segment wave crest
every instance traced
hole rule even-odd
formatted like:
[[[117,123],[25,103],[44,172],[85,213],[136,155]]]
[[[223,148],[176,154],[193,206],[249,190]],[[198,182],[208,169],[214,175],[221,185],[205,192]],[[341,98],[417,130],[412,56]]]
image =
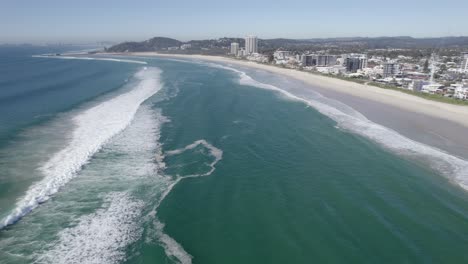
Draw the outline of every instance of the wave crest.
[[[133,89],[108,100],[77,114],[72,120],[75,127],[72,133],[72,137],[70,141],[63,149],[52,156],[39,170],[45,175],[43,179],[30,187],[26,194],[17,204],[15,209],[5,218],[0,223],[0,229],[12,224],[30,212],[42,203],[46,201],[62,187],[72,179],[81,168],[108,140],[125,129],[131,122],[139,107],[143,102],[161,89],[160,78],[161,70],[154,68],[145,68],[134,75],[138,82]]]
[[[90,60],[103,61],[120,62],[138,64],[142,64],[146,65],[148,63],[144,61],[131,60],[125,59],[105,58],[94,57],[74,56],[60,56],[40,55],[34,55],[31,57],[38,58],[51,58],[60,59],[79,60]]]
[[[321,96],[317,100],[311,99],[305,99],[278,87],[256,81],[244,72],[234,68],[209,62],[208,66],[221,68],[235,72],[239,75],[239,83],[242,85],[247,85],[269,90],[275,91],[291,99],[304,103],[308,105],[337,122],[338,127],[366,137],[371,140],[380,144],[386,148],[403,155],[420,158],[431,159],[426,161],[431,168],[441,173],[454,182],[466,190],[468,190],[468,162],[458,157],[452,155],[442,150],[421,143],[410,139],[400,134],[396,131],[368,120],[365,116],[348,106],[344,107],[331,102],[328,98]]]

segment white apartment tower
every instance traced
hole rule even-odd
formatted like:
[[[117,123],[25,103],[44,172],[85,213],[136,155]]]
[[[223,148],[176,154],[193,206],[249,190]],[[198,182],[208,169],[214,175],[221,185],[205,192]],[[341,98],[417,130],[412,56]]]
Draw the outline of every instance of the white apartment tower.
[[[247,54],[257,53],[258,51],[258,40],[256,36],[249,36],[245,37],[245,49]]]
[[[462,65],[461,66],[461,71],[463,72],[467,72],[468,74],[468,52],[464,53],[462,53],[463,57]]]
[[[235,55],[237,55],[239,50],[239,44],[234,42],[235,43],[231,43],[231,49],[230,54]]]
[[[387,62],[383,64],[383,76],[384,78],[396,76],[394,75],[398,74],[399,69],[399,65],[393,62]]]

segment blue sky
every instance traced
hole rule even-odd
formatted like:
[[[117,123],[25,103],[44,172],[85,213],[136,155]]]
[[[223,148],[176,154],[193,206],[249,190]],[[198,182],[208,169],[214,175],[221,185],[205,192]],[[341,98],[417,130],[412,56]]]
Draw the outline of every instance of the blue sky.
[[[74,42],[142,40],[155,36],[167,36],[182,40],[212,38],[227,36],[240,37],[252,33],[262,38],[313,38],[367,36],[404,36],[427,37],[468,35],[468,0],[394,0],[390,1],[378,0],[374,1],[368,0],[289,0],[285,1],[265,0],[202,0],[198,1],[172,0],[109,1],[91,0],[0,0],[0,43],[41,42]]]

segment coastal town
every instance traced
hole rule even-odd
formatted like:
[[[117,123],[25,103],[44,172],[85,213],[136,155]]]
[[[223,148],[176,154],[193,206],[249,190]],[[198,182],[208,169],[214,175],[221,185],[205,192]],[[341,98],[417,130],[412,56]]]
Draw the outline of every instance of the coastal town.
[[[451,56],[441,55],[434,52],[428,57],[410,56],[408,50],[402,49],[369,49],[362,53],[335,54],[326,49],[314,51],[300,51],[292,49],[278,48],[270,54],[259,52],[258,45],[258,38],[254,36],[246,36],[243,48],[239,42],[231,42],[228,55],[235,58],[262,63],[267,63],[282,67],[342,78],[361,83],[386,88],[397,88],[418,93],[436,95],[443,97],[461,100],[468,100],[468,52],[463,52]]]

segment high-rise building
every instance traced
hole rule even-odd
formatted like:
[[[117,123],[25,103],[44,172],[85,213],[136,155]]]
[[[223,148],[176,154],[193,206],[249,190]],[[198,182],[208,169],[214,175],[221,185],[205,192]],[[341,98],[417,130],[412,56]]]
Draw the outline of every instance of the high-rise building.
[[[234,43],[236,42],[232,43],[231,42],[231,47],[230,54],[235,55],[237,55],[239,50],[239,43]]]
[[[383,78],[391,77],[395,76],[398,73],[399,69],[399,65],[395,63],[391,62],[387,62],[383,64]]]
[[[336,65],[337,57],[332,55],[317,55],[316,60],[316,65],[319,66],[332,66]]]
[[[464,72],[468,72],[468,52],[464,52],[466,53],[462,53],[463,57],[462,65],[461,66],[461,70]]]
[[[302,60],[304,65],[302,66],[316,66],[317,64],[317,55],[313,54],[308,54],[304,56],[306,57],[302,59],[304,60]]]
[[[357,72],[357,70],[365,68],[367,68],[367,58],[363,57],[348,57],[345,62],[346,70],[349,72]]]
[[[249,36],[245,37],[245,49],[247,54],[257,53],[258,51],[258,40],[256,36]]]
[[[343,62],[347,72],[356,72],[360,69],[367,68],[367,62],[368,62],[366,54],[343,54],[342,57]]]

